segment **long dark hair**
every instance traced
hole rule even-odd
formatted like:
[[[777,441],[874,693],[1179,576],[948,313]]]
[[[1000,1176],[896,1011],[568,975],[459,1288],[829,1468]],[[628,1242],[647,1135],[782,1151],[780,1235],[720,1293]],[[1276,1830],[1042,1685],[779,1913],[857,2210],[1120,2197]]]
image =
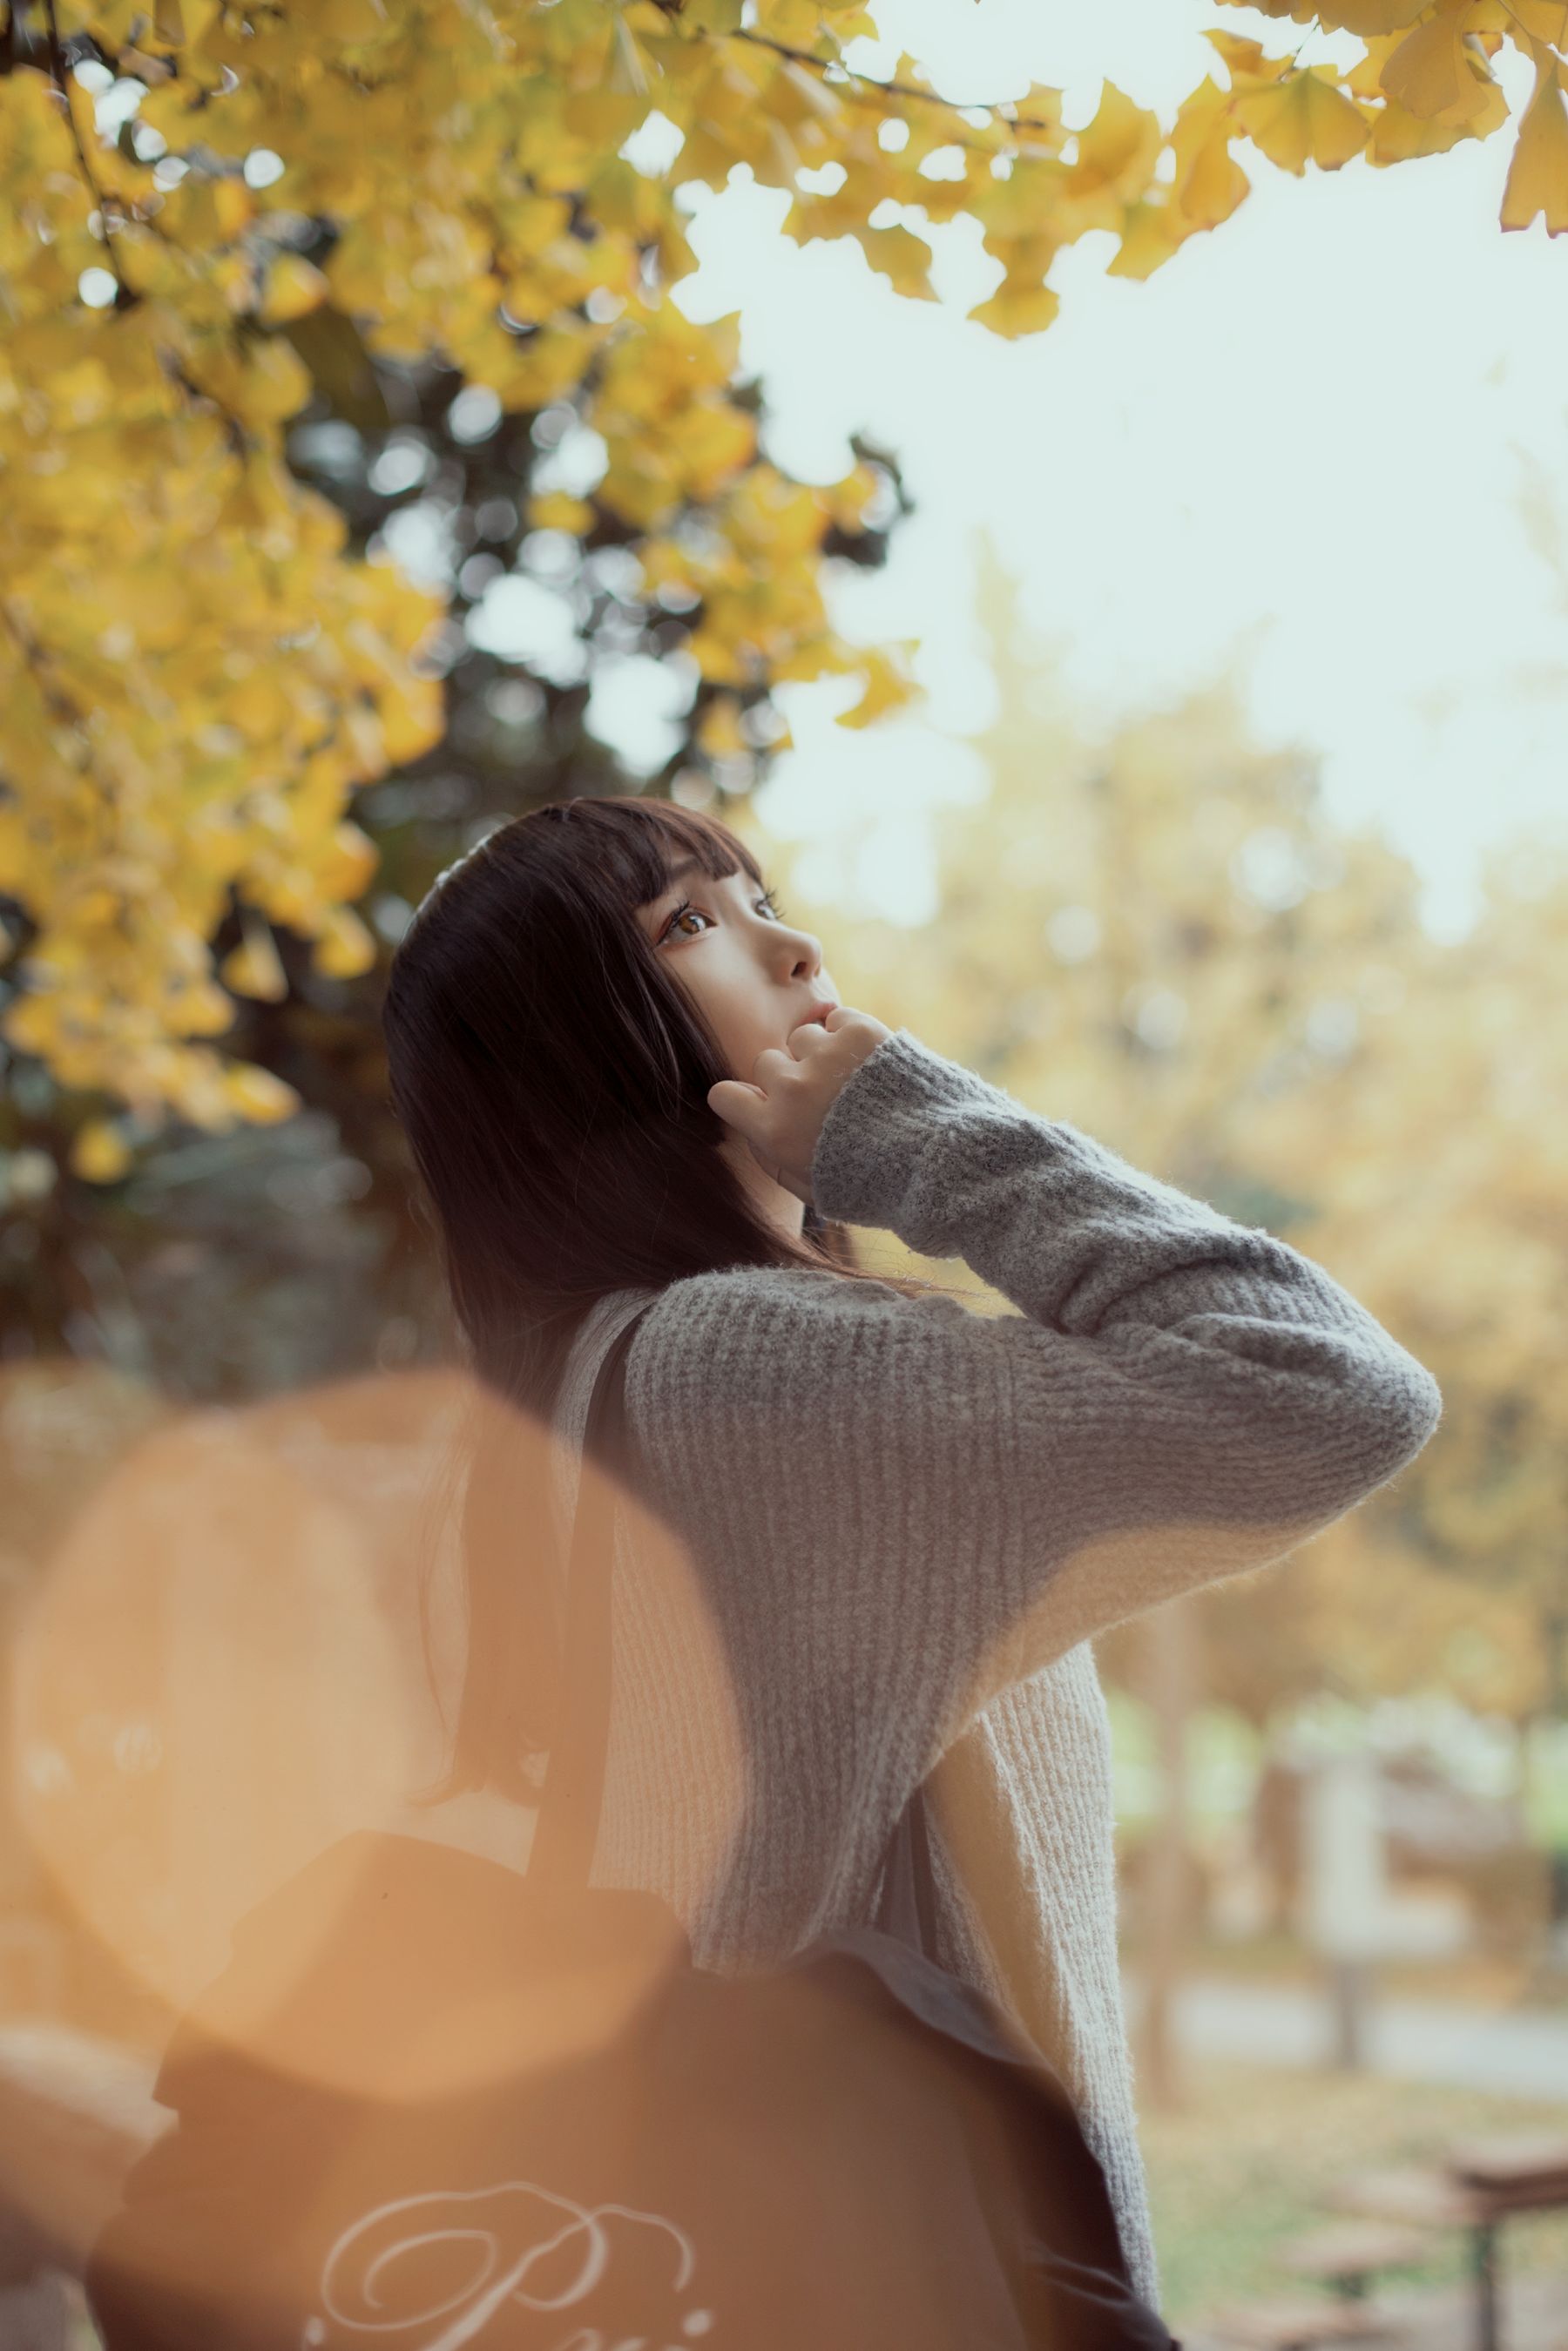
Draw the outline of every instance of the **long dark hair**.
[[[732,1267],[796,1265],[855,1273],[847,1237],[811,1219],[799,1242],[768,1225],[717,1147],[728,1131],[706,1103],[708,1088],[727,1072],[714,1037],[634,918],[668,887],[672,866],[692,857],[707,875],[764,877],[746,843],[716,819],[663,802],[586,796],[547,805],[503,824],[447,872],[424,902],[392,957],[382,1016],[392,1100],[438,1228],[454,1308],[476,1381],[496,1405],[471,1437],[462,1511],[468,1645],[450,1771],[438,1796],[488,1784],[522,1796],[533,1787],[526,1760],[548,1747],[556,1676],[559,1579],[552,1580],[537,1448],[518,1443],[517,1416],[548,1421],[571,1342],[591,1307],[605,1295]]]

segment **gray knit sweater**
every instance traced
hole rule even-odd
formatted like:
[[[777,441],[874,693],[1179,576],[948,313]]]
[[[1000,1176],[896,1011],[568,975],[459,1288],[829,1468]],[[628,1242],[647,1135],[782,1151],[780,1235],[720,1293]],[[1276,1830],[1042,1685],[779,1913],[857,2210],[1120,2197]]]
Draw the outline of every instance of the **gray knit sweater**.
[[[963,1259],[1019,1310],[1002,1316],[814,1270],[737,1268],[682,1280],[657,1296],[628,1358],[628,1409],[654,1507],[683,1543],[684,1576],[623,1532],[614,1576],[613,1728],[595,1882],[647,1886],[675,1905],[701,1965],[732,1969],[773,1963],[826,1930],[870,1917],[885,1843],[913,1786],[933,1770],[943,1960],[1009,2009],[1071,2085],[1109,2178],[1137,2283],[1152,2300],[1157,2289],[1119,1990],[1108,1729],[1090,1637],[1174,1594],[1281,1557],[1396,1475],[1433,1434],[1442,1400],[1430,1374],[1312,1259],[1134,1168],[1072,1126],[1037,1114],[901,1030],[877,1047],[830,1108],[812,1165],[816,1203],[828,1217],[892,1230],[917,1251]],[[647,1292],[602,1301],[574,1346],[558,1416],[557,1507],[569,1511],[591,1378],[612,1338]]]

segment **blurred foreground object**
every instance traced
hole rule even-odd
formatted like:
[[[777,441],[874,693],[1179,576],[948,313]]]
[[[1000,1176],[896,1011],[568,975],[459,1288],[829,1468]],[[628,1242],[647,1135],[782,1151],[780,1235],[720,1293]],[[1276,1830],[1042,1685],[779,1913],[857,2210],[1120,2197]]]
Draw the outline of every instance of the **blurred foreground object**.
[[[1043,2071],[997,2038],[979,2004],[900,1944],[858,1933],[779,1973],[727,1980],[688,1969],[670,1913],[653,1896],[601,1889],[559,1902],[497,1865],[407,1838],[354,1838],[331,1849],[244,1922],[232,1966],[181,2026],[158,2083],[179,2121],[138,2168],[89,2269],[89,2290],[109,2351],[353,2342],[368,2328],[426,2351],[476,2335],[509,2350],[589,2341],[706,2342],[747,2351],[852,2351],[893,2338],[916,2351],[948,2351],[958,2339],[1075,2351],[1103,2343],[1167,2351],[1169,2335],[1125,2289],[1107,2194],[1062,2093]]]
[[[152,2068],[138,2053],[56,2025],[0,2026],[0,2345],[4,2351],[80,2351],[86,2317],[77,2280],[90,2245],[119,2199],[126,2175],[171,2119],[152,2098]]]
[[[0,2027],[0,2212],[37,2259],[76,2273],[120,2196],[126,2174],[172,2119],[152,2097],[153,2069],[139,2053],[55,2024]]]
[[[15,1618],[9,1802],[57,1906],[168,2023],[224,1963],[234,1925],[266,1894],[345,1834],[373,1827],[458,1844],[518,1870],[527,1865],[534,1808],[478,1790],[428,1802],[445,1768],[466,1640],[465,1580],[552,1577],[554,1439],[458,1370],[381,1374],[226,1410],[171,1416],[126,1451],[73,1518],[62,1511]],[[674,1799],[690,1779],[687,1742],[697,1740],[705,1775],[700,1829],[683,1838],[680,1897],[696,1908],[723,1865],[744,1797],[727,1671],[689,1555],[648,1511],[627,1500],[636,1532],[639,1606],[660,1625],[677,1624],[698,1685],[653,1695],[616,1750],[616,1772]],[[475,1559],[464,1558],[457,1534],[465,1467],[476,1447],[494,1440],[509,1463],[505,1505],[486,1518]]]
[[[925,1955],[931,1880],[917,1791],[890,1847],[878,1924],[818,1938],[779,1968],[729,1978],[696,1970],[674,1909],[653,1894],[592,1886],[611,1721],[615,1499],[603,1477],[583,1481],[571,1542],[559,1713],[527,1876],[409,1837],[352,1836],[328,1849],[240,1925],[232,1965],[181,2022],[157,2085],[178,2124],[141,2162],[89,2264],[89,2295],[109,2351],[345,2342],[369,2329],[447,2351],[485,2328],[508,2347],[708,2335],[748,2351],[852,2351],[891,2335],[912,2351],[946,2351],[960,2339],[1058,2351],[1175,2351],[1166,2328],[1133,2294],[1106,2182],[1061,2082],[997,2012]],[[599,1372],[583,1445],[585,1463],[612,1458],[624,1432],[622,1385],[634,1316]],[[593,2323],[561,2337],[562,2310]]]

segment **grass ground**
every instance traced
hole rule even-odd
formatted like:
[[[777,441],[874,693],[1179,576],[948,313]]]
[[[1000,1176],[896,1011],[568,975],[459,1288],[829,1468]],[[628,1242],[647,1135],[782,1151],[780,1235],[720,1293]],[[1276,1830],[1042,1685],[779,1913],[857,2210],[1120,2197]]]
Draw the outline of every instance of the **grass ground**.
[[[1454,2138],[1501,2132],[1568,2133],[1568,2107],[1369,2077],[1312,2074],[1216,2064],[1189,2068],[1187,2105],[1179,2113],[1144,2115],[1142,2135],[1148,2171],[1167,2319],[1177,2328],[1239,2299],[1300,2291],[1272,2258],[1281,2243],[1326,2220],[1325,2200],[1336,2181],[1355,2170],[1438,2159]],[[1516,2270],[1555,2268],[1568,2280],[1568,2215],[1521,2218],[1504,2231],[1504,2263]],[[1434,2238],[1434,2259],[1420,2270],[1401,2273],[1397,2283],[1444,2284],[1462,2275],[1462,2243],[1456,2235]]]

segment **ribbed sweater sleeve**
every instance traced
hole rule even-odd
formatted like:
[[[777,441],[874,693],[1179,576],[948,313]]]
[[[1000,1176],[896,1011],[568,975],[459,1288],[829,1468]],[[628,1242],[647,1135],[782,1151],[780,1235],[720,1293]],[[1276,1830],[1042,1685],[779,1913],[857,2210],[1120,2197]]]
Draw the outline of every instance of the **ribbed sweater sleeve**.
[[[1412,1460],[1437,1426],[1442,1400],[1433,1377],[1323,1268],[1265,1230],[1247,1227],[1135,1167],[1072,1126],[1038,1114],[901,1029],[876,1047],[831,1106],[813,1159],[814,1197],[826,1217],[889,1229],[924,1254],[961,1259],[1020,1310],[1015,1315],[978,1315],[947,1296],[911,1300],[885,1285],[791,1273],[703,1277],[676,1286],[653,1315],[643,1379],[657,1381],[666,1433],[679,1445],[685,1401],[689,1468],[708,1484],[720,1462],[727,1492],[713,1517],[734,1516],[741,1546],[759,1506],[776,1536],[794,1519],[803,1592],[816,1593],[825,1631],[845,1599],[827,1593],[841,1550],[867,1663],[902,1680],[893,1653],[916,1625],[930,1673],[946,1668],[943,1743],[992,1696],[1088,1635],[1185,1589],[1273,1561],[1343,1515]],[[677,1300],[683,1301],[680,1364],[669,1361]]]
[[[1271,1559],[1348,1510],[1414,1458],[1437,1426],[1442,1400],[1434,1378],[1323,1268],[1263,1229],[1246,1227],[1128,1163],[1071,1125],[1040,1116],[901,1030],[878,1049],[844,1088],[827,1117],[812,1166],[816,1201],[826,1216],[887,1228],[926,1255],[960,1258],[1019,1307],[1021,1316],[943,1323],[961,1395],[986,1396],[1003,1458],[1002,1492],[987,1499],[1016,1521],[1052,1522],[1074,1638],[1185,1584]],[[1111,1539],[1142,1530],[1183,1537],[1165,1562]],[[1097,1541],[1105,1572],[1101,1593],[1083,1588]]]

